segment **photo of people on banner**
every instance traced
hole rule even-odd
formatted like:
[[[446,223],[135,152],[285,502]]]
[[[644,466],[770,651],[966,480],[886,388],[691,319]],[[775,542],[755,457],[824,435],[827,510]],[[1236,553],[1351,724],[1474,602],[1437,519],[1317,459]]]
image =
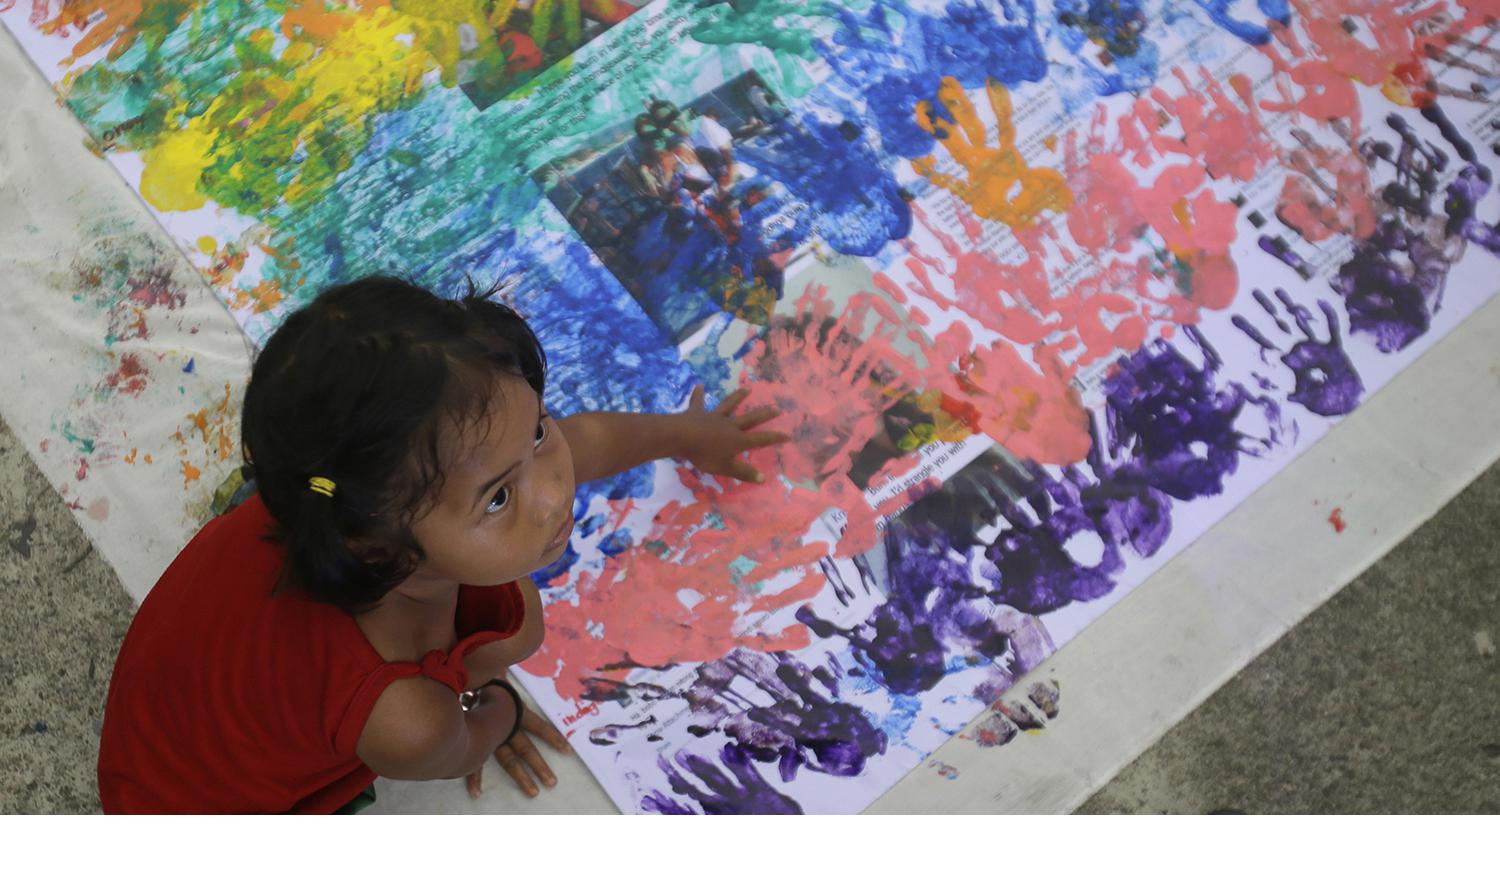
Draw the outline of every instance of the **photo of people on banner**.
[[[747,72],[684,105],[653,98],[632,121],[602,132],[584,147],[541,168],[535,175],[547,187],[549,199],[673,342],[681,345],[730,318],[764,328],[782,294],[787,264],[806,253],[823,230],[806,194],[873,160],[873,150],[860,127],[842,119],[796,118],[756,72]]]

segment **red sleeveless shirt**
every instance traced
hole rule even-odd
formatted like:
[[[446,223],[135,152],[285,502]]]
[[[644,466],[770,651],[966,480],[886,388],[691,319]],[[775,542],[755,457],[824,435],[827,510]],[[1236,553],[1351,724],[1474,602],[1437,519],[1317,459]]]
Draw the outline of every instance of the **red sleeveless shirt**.
[[[459,641],[450,651],[432,650],[419,662],[387,662],[373,649],[350,614],[291,590],[273,594],[282,563],[282,548],[264,540],[274,522],[258,496],[205,526],[168,568],[136,613],[117,658],[106,705],[97,773],[103,808],[108,813],[171,813],[332,812],[362,792],[377,776],[355,755],[355,746],[376,699],[395,680],[423,674],[461,693],[469,678],[462,659],[474,648],[515,634],[524,620],[524,600],[516,584],[461,588],[456,623]]]

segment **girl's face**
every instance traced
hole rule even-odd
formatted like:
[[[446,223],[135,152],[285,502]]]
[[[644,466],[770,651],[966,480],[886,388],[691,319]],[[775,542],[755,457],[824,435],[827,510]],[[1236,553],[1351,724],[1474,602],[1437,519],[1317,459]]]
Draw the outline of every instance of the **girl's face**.
[[[449,436],[457,446],[449,455],[459,458],[446,472],[431,509],[414,522],[412,531],[427,556],[412,577],[451,581],[474,586],[490,586],[509,582],[552,563],[563,554],[573,527],[574,470],[570,449],[556,421],[546,414],[536,393],[519,376],[497,376],[490,407],[494,410],[489,426],[471,426]]]

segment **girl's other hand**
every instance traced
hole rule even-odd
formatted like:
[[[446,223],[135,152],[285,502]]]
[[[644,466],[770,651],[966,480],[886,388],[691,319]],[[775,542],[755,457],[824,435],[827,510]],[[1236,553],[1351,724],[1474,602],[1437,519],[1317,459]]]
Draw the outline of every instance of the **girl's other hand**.
[[[499,746],[493,755],[499,765],[528,797],[535,797],[539,794],[536,779],[551,790],[556,784],[556,777],[527,732],[535,736],[560,753],[570,753],[571,749],[566,739],[547,719],[528,708],[522,708],[522,729],[508,742]],[[471,799],[477,799],[481,792],[482,768],[466,776],[466,786]]]
[[[788,433],[754,429],[760,425],[778,416],[781,412],[771,408],[758,409],[735,417],[734,412],[749,394],[744,387],[730,394],[712,411],[704,411],[704,388],[700,385],[694,388],[688,409],[677,416],[681,426],[682,450],[680,455],[702,471],[753,483],[764,482],[764,475],[740,456],[753,449],[784,443],[791,439]]]

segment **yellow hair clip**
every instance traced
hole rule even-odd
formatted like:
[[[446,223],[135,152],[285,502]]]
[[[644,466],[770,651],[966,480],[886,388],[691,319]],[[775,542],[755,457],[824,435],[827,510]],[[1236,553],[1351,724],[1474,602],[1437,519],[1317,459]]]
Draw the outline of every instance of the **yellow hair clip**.
[[[328,497],[332,497],[334,493],[336,485],[332,480],[322,477],[311,477],[308,482],[310,489],[314,492]]]

